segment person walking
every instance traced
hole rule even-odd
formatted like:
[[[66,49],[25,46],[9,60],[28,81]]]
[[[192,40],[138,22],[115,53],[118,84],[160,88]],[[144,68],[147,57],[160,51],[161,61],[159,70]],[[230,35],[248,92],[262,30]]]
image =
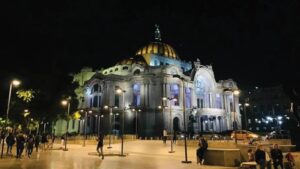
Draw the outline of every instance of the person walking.
[[[41,142],[43,146],[42,151],[46,151],[48,146],[47,144],[48,142],[47,136],[44,132],[44,134],[42,134],[42,137]]]
[[[36,152],[38,152],[40,141],[40,135],[38,134],[36,134],[35,139],[34,138],[35,144]]]
[[[17,145],[16,154],[16,158],[21,158],[23,150],[24,150],[25,138],[22,132],[21,132],[17,135],[16,139]]]
[[[15,138],[12,132],[10,132],[8,136],[6,138],[7,149],[7,153],[5,154],[9,155],[12,155],[12,148],[15,143]]]
[[[27,152],[28,158],[30,158],[32,153],[34,144],[35,142],[34,143],[34,139],[33,135],[30,134],[27,139]]]
[[[101,133],[100,133],[97,139],[98,142],[96,150],[99,154],[100,157],[100,153],[101,150],[102,159],[104,159],[103,147],[104,143],[103,145],[104,135]],[[99,152],[99,148],[100,150]]]
[[[173,138],[173,143],[176,144],[177,138],[177,133],[178,132],[174,131]]]
[[[166,144],[167,136],[167,130],[165,128],[163,131],[163,143]]]
[[[255,160],[257,164],[259,167],[259,169],[265,169],[266,161],[266,155],[264,151],[260,149],[263,147],[260,145],[258,145],[256,150],[255,153]]]

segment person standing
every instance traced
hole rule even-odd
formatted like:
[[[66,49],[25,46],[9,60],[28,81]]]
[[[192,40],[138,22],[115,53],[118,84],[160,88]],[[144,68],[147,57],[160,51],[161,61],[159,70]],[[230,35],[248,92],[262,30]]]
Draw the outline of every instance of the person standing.
[[[167,136],[167,130],[165,128],[163,131],[163,143],[166,144]]]
[[[279,165],[281,169],[283,169],[283,154],[281,150],[279,149],[278,148],[278,144],[274,144],[273,149],[271,151],[271,156],[273,163],[273,165],[274,169],[277,169],[278,167]]]
[[[37,153],[38,151],[40,140],[40,135],[38,134],[36,134],[35,139],[34,138],[36,151]]]
[[[173,143],[176,144],[177,138],[177,133],[178,132],[174,131],[173,138]]]
[[[104,135],[101,133],[100,133],[97,139],[98,142],[96,150],[99,154],[100,157],[100,154],[99,149],[100,149],[102,157],[102,159],[104,159],[103,146]]]
[[[16,158],[21,158],[23,150],[24,150],[25,138],[22,132],[20,132],[17,136],[16,140],[17,144],[17,149]]]
[[[255,161],[254,155],[252,149],[250,149],[252,148],[248,149],[248,154],[247,152],[248,158],[248,162],[249,162]]]
[[[15,142],[15,138],[12,132],[11,131],[7,137],[6,136],[7,149],[7,153],[5,154],[9,155],[12,155],[12,146],[13,146]]]
[[[201,161],[199,161],[202,166],[204,164],[204,160],[205,152],[206,152],[208,148],[208,144],[204,137],[202,136],[200,136],[199,145],[200,146],[199,153],[200,157],[199,155],[200,158],[198,159]]]
[[[261,149],[262,146],[260,145],[258,145],[255,153],[255,160],[260,169],[265,169],[266,157],[265,152],[262,150]]]
[[[27,154],[30,159],[33,149],[34,143],[34,139],[33,135],[30,134],[27,139]]]

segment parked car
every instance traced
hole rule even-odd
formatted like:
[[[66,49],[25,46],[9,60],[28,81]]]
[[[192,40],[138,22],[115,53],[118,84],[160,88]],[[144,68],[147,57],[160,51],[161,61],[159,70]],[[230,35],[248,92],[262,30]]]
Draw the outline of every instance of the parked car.
[[[287,130],[277,130],[273,131],[269,133],[265,136],[267,140],[268,139],[286,139],[290,138],[290,132]]]
[[[236,135],[236,138],[238,140],[252,139],[256,140],[259,139],[260,136],[259,135],[249,131],[243,130],[236,130],[235,132],[234,130],[231,134],[231,139],[234,139]],[[236,132],[236,134],[234,133]]]

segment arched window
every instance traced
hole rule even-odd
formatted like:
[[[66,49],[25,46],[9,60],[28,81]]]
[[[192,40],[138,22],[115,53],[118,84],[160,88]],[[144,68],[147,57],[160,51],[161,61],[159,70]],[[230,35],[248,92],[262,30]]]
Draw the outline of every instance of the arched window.
[[[139,75],[140,73],[140,69],[138,69],[134,71],[134,75]]]
[[[172,102],[175,104],[173,105],[179,106],[179,85],[177,84],[171,84],[170,87],[170,94],[172,98],[176,98],[178,100],[176,101]]]
[[[185,88],[185,102],[186,108],[191,108],[191,88]]]
[[[128,70],[128,68],[129,67],[125,66],[121,69],[126,70]]]
[[[141,100],[140,87],[141,89],[140,84],[137,83],[133,85],[133,104],[132,102],[133,106],[140,106]]]
[[[98,92],[99,85],[98,84],[94,84],[93,87],[93,91],[92,89],[93,93]]]

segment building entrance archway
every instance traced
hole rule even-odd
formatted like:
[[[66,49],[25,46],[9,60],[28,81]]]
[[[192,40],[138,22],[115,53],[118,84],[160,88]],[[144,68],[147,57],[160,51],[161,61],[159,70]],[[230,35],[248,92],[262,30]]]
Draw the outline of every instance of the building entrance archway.
[[[176,132],[180,131],[180,125],[179,127],[180,122],[179,124],[180,121],[178,117],[175,117],[173,120],[173,131]]]

